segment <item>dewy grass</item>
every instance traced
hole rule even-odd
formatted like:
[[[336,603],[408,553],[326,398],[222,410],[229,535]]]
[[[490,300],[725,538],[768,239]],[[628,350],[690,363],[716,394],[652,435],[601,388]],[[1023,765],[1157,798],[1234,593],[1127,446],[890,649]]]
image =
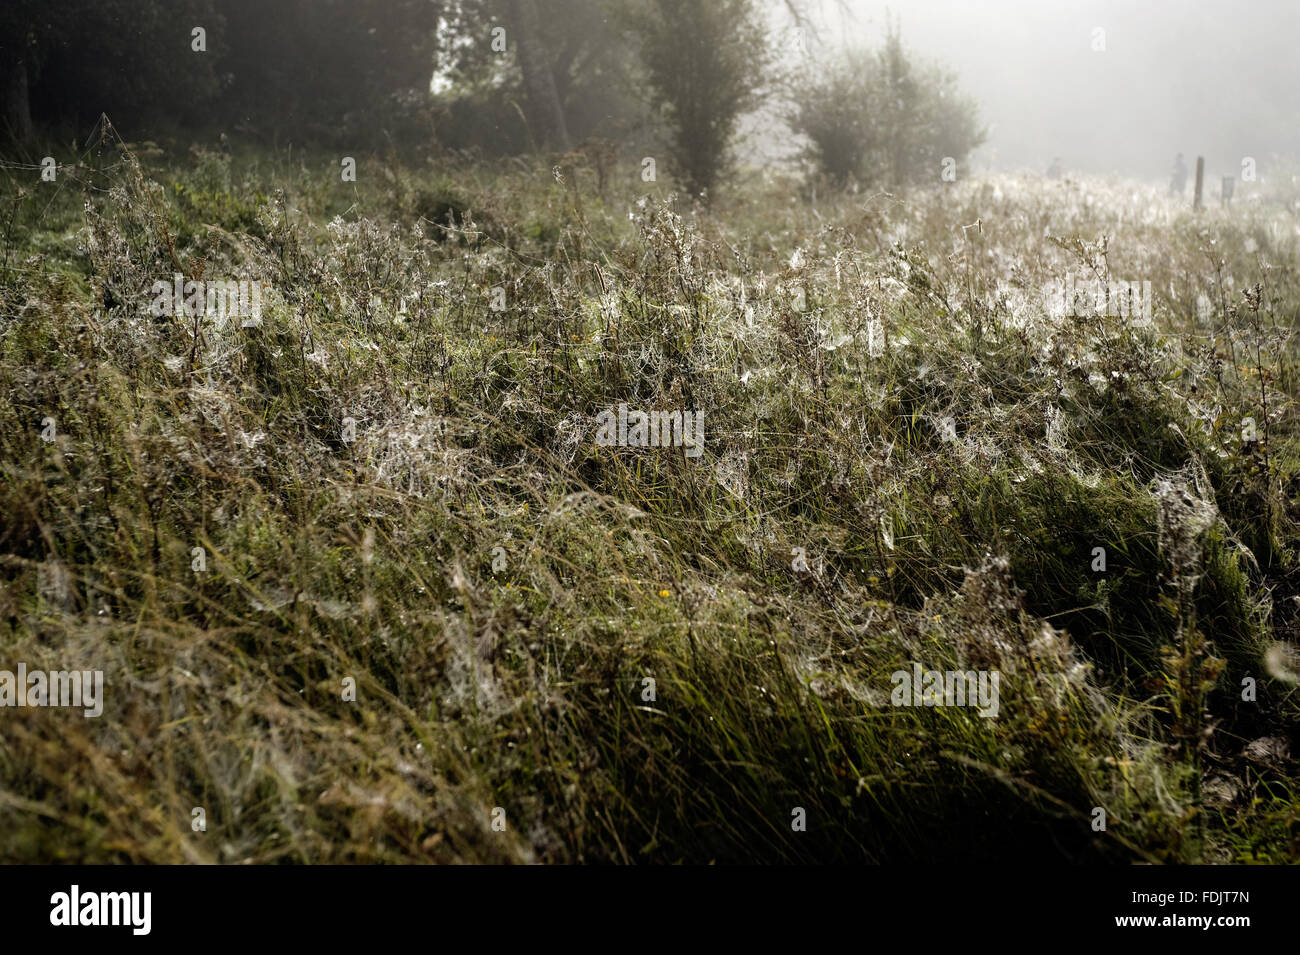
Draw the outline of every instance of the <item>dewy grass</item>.
[[[1298,634],[1296,350],[1295,210],[1267,197],[1200,217],[1120,184],[1005,177],[903,196],[788,202],[795,186],[774,176],[695,211],[627,167],[600,193],[537,163],[399,169],[361,156],[356,184],[340,185],[330,159],[192,156],[143,168],[131,149],[102,149],[47,195],[13,179],[0,285],[0,669],[103,671],[101,718],[45,707],[4,711],[0,769],[0,858],[94,862],[1107,860],[1294,861],[1300,802],[1286,745],[1298,728],[1291,651]],[[258,317],[150,312],[150,288],[180,273],[187,282],[264,281]],[[998,674],[996,717],[966,706],[894,705],[893,673]],[[1051,293],[1070,275],[1151,283],[1153,317],[1065,311]],[[596,440],[622,407],[656,415],[668,441]],[[672,429],[689,413],[708,430],[698,455]]]

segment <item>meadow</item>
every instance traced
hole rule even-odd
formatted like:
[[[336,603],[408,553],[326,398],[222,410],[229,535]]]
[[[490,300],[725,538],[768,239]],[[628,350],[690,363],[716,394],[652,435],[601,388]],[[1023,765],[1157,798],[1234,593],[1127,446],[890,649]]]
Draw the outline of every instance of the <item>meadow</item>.
[[[1300,802],[1293,755],[1300,726],[1300,422],[1297,418],[1300,186],[1278,174],[1202,211],[1156,187],[1115,179],[985,175],[901,192],[814,189],[792,169],[745,169],[705,207],[691,203],[628,156],[592,167],[580,154],[514,160],[356,156],[356,183],[341,180],[339,156],[126,145],[110,133],[50,183],[34,167],[6,166],[0,220],[0,668],[103,670],[103,715],[53,707],[0,710],[0,860],[98,863],[583,862],[1272,862],[1300,862]],[[895,705],[891,675],[914,669],[999,674],[996,716],[960,706]],[[153,284],[260,282],[256,316],[154,308]],[[620,408],[695,415],[703,453],[681,441],[596,440]],[[1057,291],[1068,283],[1150,282],[1150,314],[1074,307]]]

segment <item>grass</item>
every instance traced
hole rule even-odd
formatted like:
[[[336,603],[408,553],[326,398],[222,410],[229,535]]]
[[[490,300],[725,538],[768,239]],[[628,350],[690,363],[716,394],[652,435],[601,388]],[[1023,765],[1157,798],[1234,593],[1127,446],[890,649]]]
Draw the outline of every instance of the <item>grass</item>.
[[[104,717],[55,708],[2,711],[0,859],[27,862],[751,862],[863,861],[1292,862],[1300,858],[1300,797],[1295,786],[1300,439],[1296,416],[1297,198],[1284,180],[1202,214],[1141,185],[1004,176],[904,194],[802,196],[799,182],[775,171],[745,176],[706,210],[689,208],[629,162],[599,192],[592,170],[534,160],[413,164],[359,156],[357,183],[340,182],[337,157],[188,153],[106,140],[50,185],[26,169],[8,169],[0,278],[0,668],[104,670]],[[147,315],[149,285],[186,277],[265,281],[262,323]],[[597,446],[595,415],[617,405],[704,411],[705,452]],[[892,671],[998,669],[1000,712],[890,706]],[[1049,289],[1069,274],[1151,282],[1154,319],[1067,314]]]

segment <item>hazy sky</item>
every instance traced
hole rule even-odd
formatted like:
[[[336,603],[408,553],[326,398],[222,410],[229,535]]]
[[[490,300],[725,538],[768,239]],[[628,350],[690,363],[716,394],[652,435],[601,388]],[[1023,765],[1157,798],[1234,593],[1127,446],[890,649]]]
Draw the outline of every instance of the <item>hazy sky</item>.
[[[980,102],[983,121],[990,129],[988,143],[972,158],[975,167],[1044,169],[1058,155],[1066,168],[1103,173],[1113,170],[1146,178],[1166,177],[1176,152],[1183,152],[1193,168],[1196,154],[1206,156],[1208,177],[1240,172],[1242,157],[1255,157],[1261,177],[1279,166],[1268,159],[1276,154],[1300,165],[1300,0],[821,0],[822,37],[832,43],[860,40],[876,47],[884,30],[886,9],[900,21],[904,42],[923,56],[938,59],[958,72],[960,85]],[[1095,27],[1104,30],[1105,52],[1093,52]]]

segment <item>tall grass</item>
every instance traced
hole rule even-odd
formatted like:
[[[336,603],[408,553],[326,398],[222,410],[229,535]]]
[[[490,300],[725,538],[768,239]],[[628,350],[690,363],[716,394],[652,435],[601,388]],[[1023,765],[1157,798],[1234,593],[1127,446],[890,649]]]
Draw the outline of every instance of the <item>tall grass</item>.
[[[1300,804],[1294,782],[1300,437],[1296,422],[1297,198],[1277,188],[1198,215],[1131,183],[1002,177],[900,196],[798,198],[799,184],[774,173],[750,177],[697,212],[626,167],[600,193],[592,170],[527,162],[406,167],[363,156],[357,184],[339,182],[337,157],[169,156],[105,145],[50,185],[11,169],[0,299],[0,667],[103,669],[108,692],[101,720],[63,709],[0,709],[0,857],[10,861],[144,862],[1223,861],[1295,861]],[[180,271],[187,279],[251,278],[267,283],[261,324],[147,315],[148,288]],[[705,411],[705,452],[596,446],[595,416],[617,405]],[[1001,711],[891,706],[891,673],[917,662],[927,669],[998,669]],[[1068,273],[1151,282],[1155,319],[1068,314],[1049,289]]]

